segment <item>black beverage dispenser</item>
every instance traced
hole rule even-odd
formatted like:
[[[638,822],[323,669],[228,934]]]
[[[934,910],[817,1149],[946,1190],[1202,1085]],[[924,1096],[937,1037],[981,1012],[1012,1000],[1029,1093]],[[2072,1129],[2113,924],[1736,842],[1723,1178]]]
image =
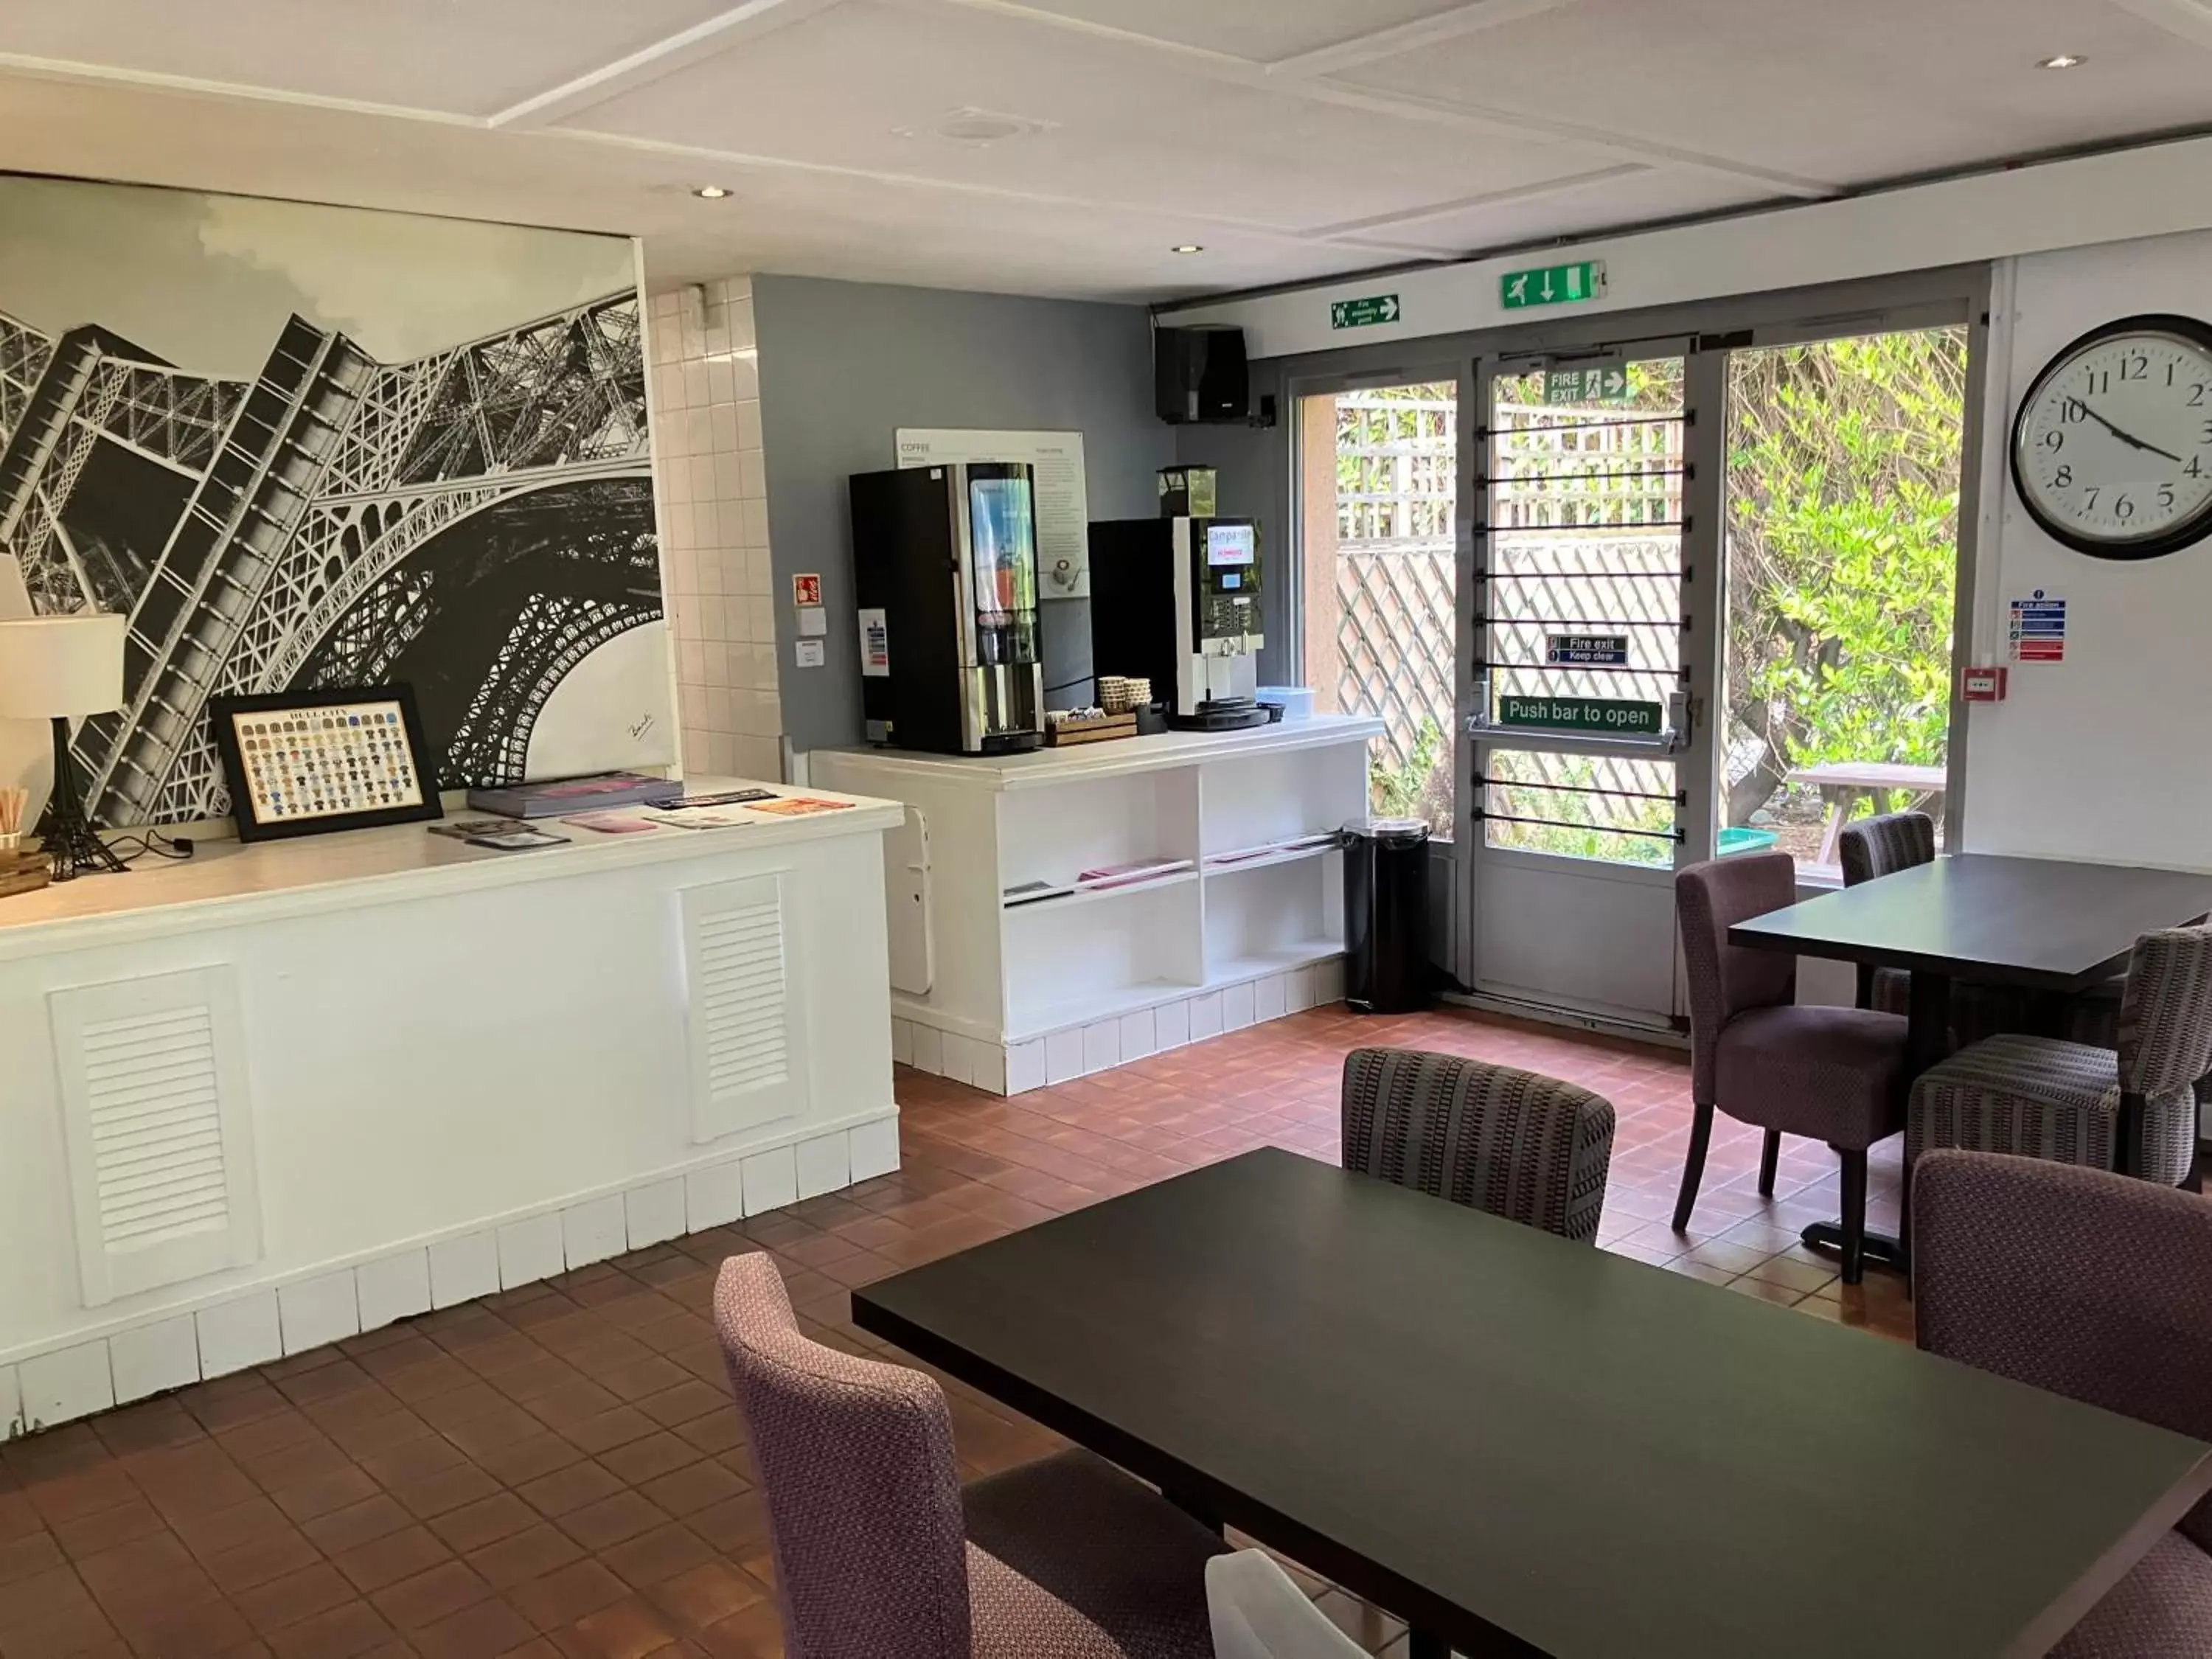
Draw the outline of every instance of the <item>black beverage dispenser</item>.
[[[870,742],[944,753],[1001,753],[1036,748],[1042,741],[1043,696],[1039,658],[1034,492],[1031,469],[1026,463],[969,461],[853,475],[849,483],[865,719]]]

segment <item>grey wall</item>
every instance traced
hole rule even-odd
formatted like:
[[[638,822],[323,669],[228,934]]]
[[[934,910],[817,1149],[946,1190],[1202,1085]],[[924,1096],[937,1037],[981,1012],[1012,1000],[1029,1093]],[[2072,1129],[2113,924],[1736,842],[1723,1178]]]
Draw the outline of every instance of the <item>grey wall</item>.
[[[857,744],[863,739],[846,486],[848,474],[895,465],[894,430],[902,427],[1080,430],[1085,438],[1089,511],[1093,519],[1146,516],[1157,511],[1157,470],[1176,460],[1175,431],[1154,416],[1149,323],[1144,308],[760,275],[753,284],[784,726],[794,750]],[[1088,602],[1045,601],[1043,643],[1048,685],[1089,674]],[[823,668],[798,669],[789,575],[803,570],[822,574],[828,630]]]

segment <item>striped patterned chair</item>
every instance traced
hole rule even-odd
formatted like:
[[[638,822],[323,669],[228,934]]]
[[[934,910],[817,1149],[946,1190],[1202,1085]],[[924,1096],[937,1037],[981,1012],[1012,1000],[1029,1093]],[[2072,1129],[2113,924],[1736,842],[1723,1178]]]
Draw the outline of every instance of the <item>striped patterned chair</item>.
[[[766,1504],[787,1659],[1212,1659],[1205,1564],[1227,1548],[1219,1538],[1141,1485],[1085,1451],[1064,1452],[962,1487],[945,1395],[935,1380],[916,1370],[859,1358],[811,1340],[799,1329],[781,1277],[769,1255],[754,1253],[726,1259],[715,1285],[714,1319],[738,1406],[746,1420]]]
[[[2011,1153],[2135,1175],[2169,1187],[2192,1181],[2198,1129],[2196,1083],[2212,1069],[2212,930],[2192,927],[2146,934],[2135,946],[2123,996],[2116,1050],[2031,1036],[1999,1035],[1972,1044],[1921,1075],[1913,1085],[1908,1114],[1906,1153],[1908,1172],[1930,1148],[1948,1147]]]
[[[1547,1076],[1447,1054],[1390,1048],[1364,1048],[1346,1055],[1341,1093],[1343,1167],[1573,1239],[1593,1243],[1601,1218],[1616,1120],[1612,1104],[1594,1093]]]
[[[1922,1348],[2041,1389],[2197,1438],[2212,1437],[2212,1205],[2103,1172],[1973,1152],[1933,1151],[1920,1168],[1912,1192],[1917,1335]],[[2212,1652],[2212,1500],[2194,1508],[2051,1651],[2052,1659],[2171,1659]]]
[[[1933,861],[1936,856],[1936,825],[1930,815],[1917,811],[1904,811],[1870,817],[1847,825],[1840,834],[1839,854],[1844,886],[1850,887]],[[1856,1006],[1899,1015],[1909,1013],[1910,973],[1898,968],[1859,967]]]

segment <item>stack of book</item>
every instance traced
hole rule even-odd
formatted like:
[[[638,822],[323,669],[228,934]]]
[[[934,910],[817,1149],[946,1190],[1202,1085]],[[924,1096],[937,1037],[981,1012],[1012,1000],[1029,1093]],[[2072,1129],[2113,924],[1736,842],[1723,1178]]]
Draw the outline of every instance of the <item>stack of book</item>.
[[[610,773],[579,778],[504,787],[471,788],[466,802],[472,811],[526,820],[637,805],[662,805],[684,794],[682,782],[629,773]]]
[[[34,890],[48,884],[51,876],[50,860],[45,852],[17,848],[0,851],[0,897]]]

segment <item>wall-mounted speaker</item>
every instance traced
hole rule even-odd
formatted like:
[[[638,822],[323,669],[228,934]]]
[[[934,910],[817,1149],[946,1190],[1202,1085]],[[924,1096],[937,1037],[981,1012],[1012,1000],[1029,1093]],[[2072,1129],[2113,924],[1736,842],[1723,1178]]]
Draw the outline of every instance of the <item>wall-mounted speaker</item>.
[[[1249,392],[1243,332],[1238,328],[1160,328],[1154,330],[1157,413],[1170,423],[1245,422],[1249,414]]]

